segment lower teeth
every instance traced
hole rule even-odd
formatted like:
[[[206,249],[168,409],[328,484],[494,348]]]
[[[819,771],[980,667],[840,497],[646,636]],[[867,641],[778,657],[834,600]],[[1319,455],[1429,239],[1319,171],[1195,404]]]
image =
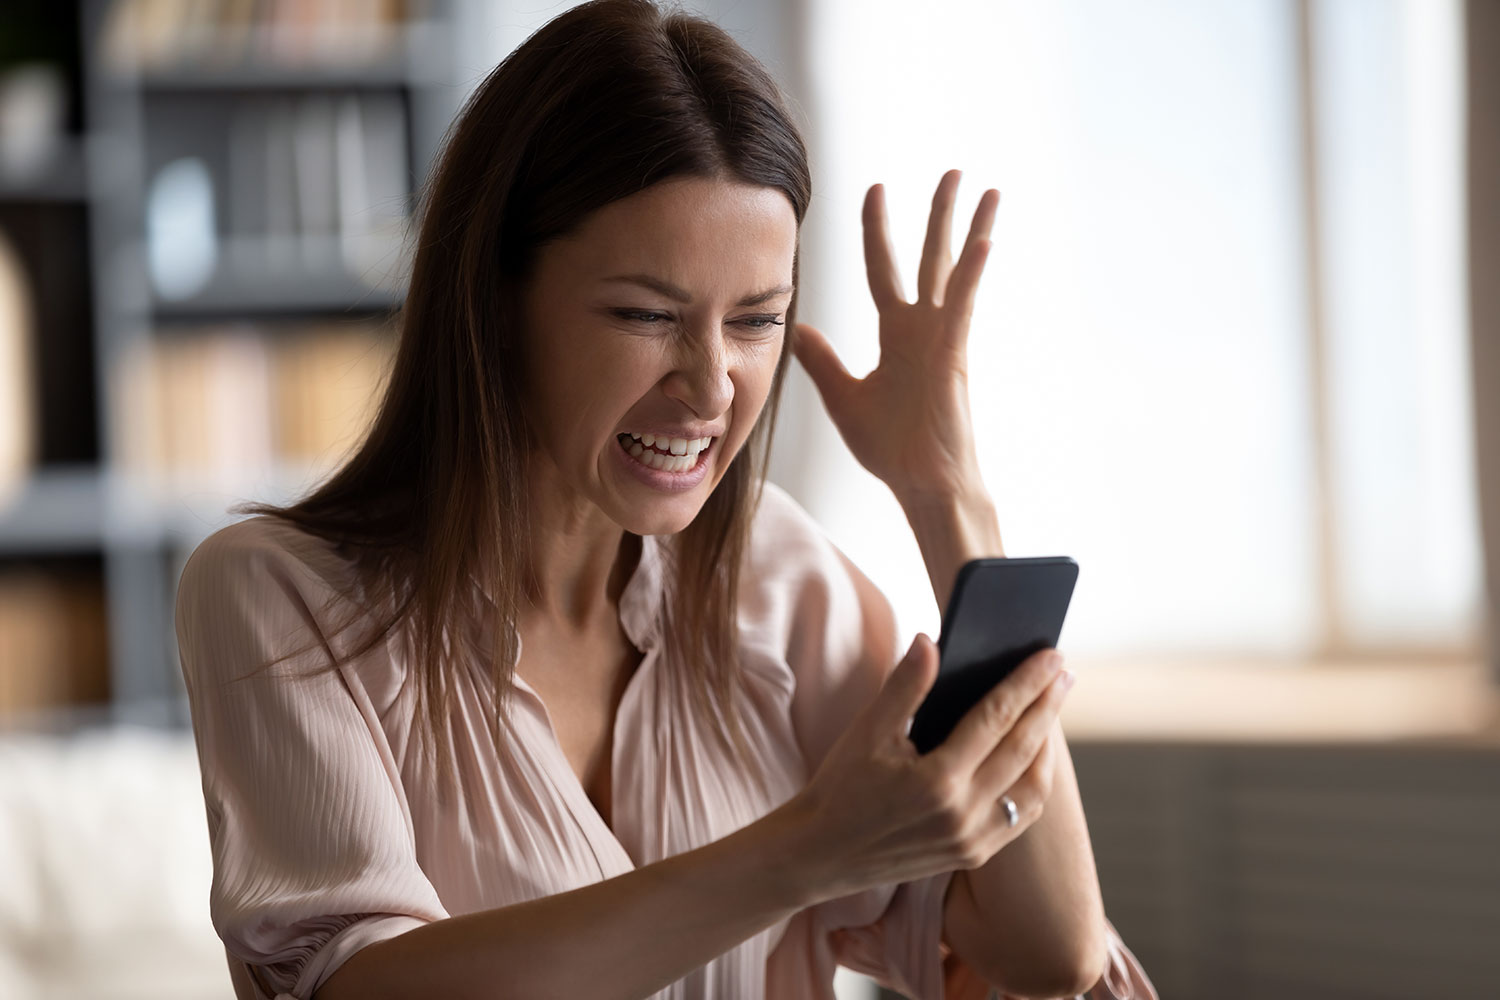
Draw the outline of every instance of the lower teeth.
[[[696,465],[701,452],[682,456],[666,455],[646,447],[639,442],[632,439],[632,443],[627,447],[622,439],[622,446],[633,459],[649,468],[669,472],[684,472]]]

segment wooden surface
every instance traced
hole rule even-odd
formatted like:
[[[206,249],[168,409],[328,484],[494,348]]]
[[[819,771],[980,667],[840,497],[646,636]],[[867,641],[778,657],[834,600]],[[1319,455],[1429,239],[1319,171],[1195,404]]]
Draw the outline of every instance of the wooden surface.
[[[1093,662],[1070,656],[1069,665],[1079,677],[1062,714],[1069,741],[1114,740],[1240,742],[1370,742],[1412,740],[1500,745],[1500,694],[1483,662],[1387,663],[1325,665],[1208,661],[1168,663]]]

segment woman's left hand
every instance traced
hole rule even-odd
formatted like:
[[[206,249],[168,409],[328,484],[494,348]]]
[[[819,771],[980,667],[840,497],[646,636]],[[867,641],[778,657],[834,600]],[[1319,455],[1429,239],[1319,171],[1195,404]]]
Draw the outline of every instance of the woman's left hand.
[[[952,169],[942,177],[934,197],[918,274],[917,301],[906,302],[887,226],[883,185],[870,187],[863,208],[864,245],[869,285],[879,313],[880,357],[876,368],[861,379],[851,376],[821,331],[805,323],[797,323],[793,342],[797,358],[812,379],[846,445],[863,466],[886,483],[903,504],[929,497],[950,497],[977,487],[979,480],[968,397],[966,345],[974,299],[991,243],[989,236],[999,202],[999,191],[989,188],[980,199],[965,244],[956,262],[950,256],[952,209],[962,172]]]

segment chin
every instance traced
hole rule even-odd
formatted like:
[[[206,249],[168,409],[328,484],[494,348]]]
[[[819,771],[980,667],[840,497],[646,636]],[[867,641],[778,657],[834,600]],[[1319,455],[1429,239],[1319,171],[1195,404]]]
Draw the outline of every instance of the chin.
[[[639,535],[674,535],[688,527],[699,514],[722,478],[721,467],[711,466],[703,480],[693,487],[683,491],[660,491],[629,481],[620,484],[609,490],[607,505],[602,504],[616,523],[626,531]]]
[[[653,509],[636,509],[627,513],[619,522],[625,530],[638,535],[672,535],[684,530],[696,517],[703,505],[695,494],[656,502]]]

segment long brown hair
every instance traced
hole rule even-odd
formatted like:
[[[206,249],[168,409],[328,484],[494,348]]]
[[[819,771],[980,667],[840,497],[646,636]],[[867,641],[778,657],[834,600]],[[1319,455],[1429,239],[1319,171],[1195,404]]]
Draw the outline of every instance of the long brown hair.
[[[517,622],[528,570],[526,457],[537,437],[522,406],[521,296],[539,248],[570,233],[595,209],[678,175],[720,178],[781,190],[792,204],[800,232],[812,191],[806,149],[779,89],[763,66],[714,23],[643,0],[594,0],[563,12],[532,35],[486,77],[450,128],[438,163],[423,193],[414,265],[400,319],[400,341],[377,413],[361,445],[325,483],[292,504],[242,503],[233,512],[276,516],[355,552],[370,581],[394,598],[391,612],[348,655],[359,657],[401,624],[425,713],[425,738],[441,735],[449,709],[450,672],[466,653],[456,631],[470,609],[488,618],[493,643],[487,654],[500,711],[490,720],[497,747],[518,651]],[[784,343],[765,411],[695,520],[660,551],[668,555],[663,654],[692,669],[694,697],[702,710],[722,713],[741,761],[750,761],[737,701],[736,606],[738,580],[753,511],[760,498],[791,340]],[[450,747],[439,737],[436,772],[449,773]],[[796,292],[784,326],[789,339],[795,327]],[[494,598],[476,605],[476,584]],[[356,607],[341,629],[370,609]]]

